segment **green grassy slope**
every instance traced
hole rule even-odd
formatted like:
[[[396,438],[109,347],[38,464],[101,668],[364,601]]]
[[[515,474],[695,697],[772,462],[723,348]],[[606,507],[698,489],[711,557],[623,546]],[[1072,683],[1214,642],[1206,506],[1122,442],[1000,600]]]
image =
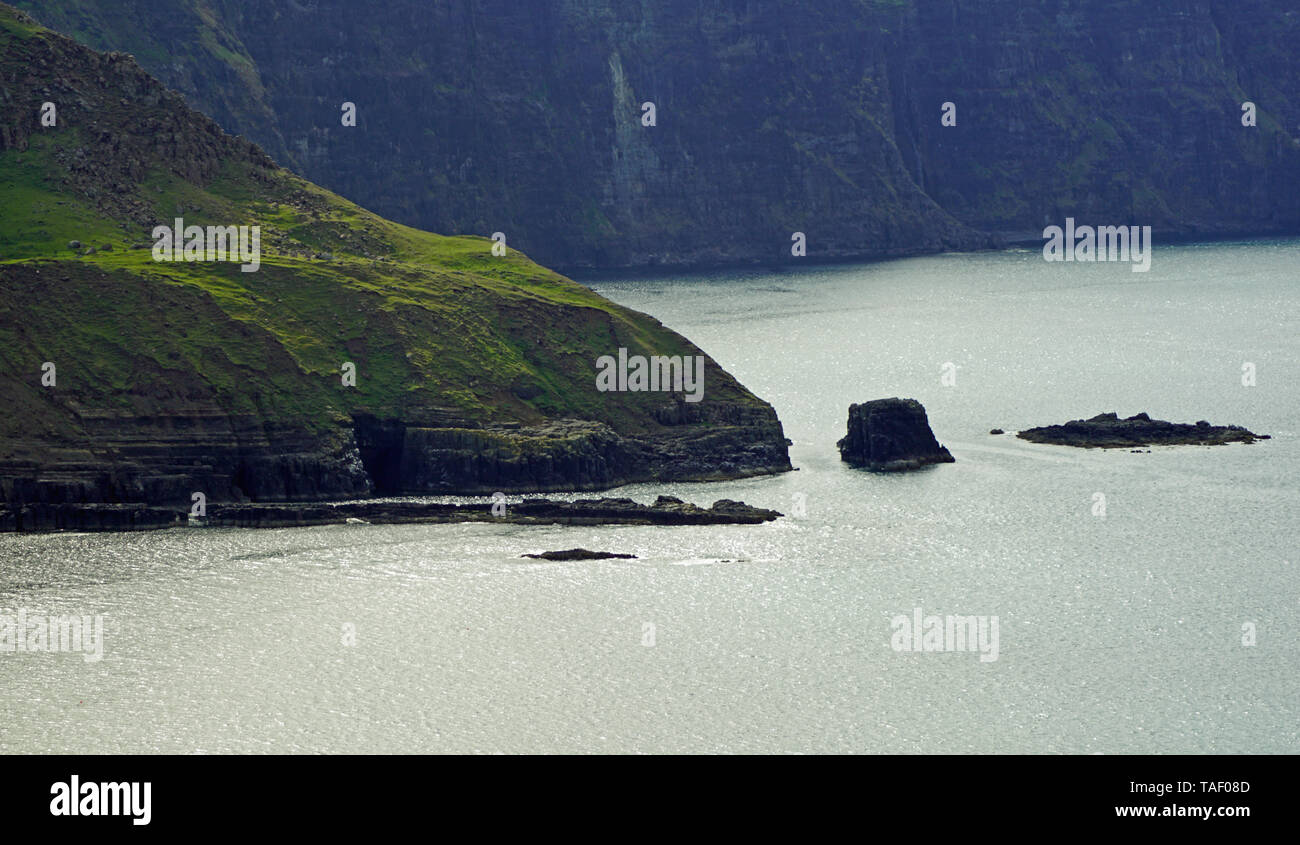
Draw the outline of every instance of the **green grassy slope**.
[[[658,433],[663,393],[600,394],[594,389],[595,359],[625,345],[635,354],[701,354],[691,343],[648,316],[622,308],[512,250],[497,258],[484,238],[438,236],[392,223],[278,168],[255,145],[227,135],[138,68],[130,57],[92,52],[0,3],[0,293],[0,406],[15,410],[0,417],[0,459],[41,453],[42,443],[87,438],[86,420],[103,417],[140,418],[188,414],[247,415],[317,433],[362,414],[418,425],[534,424],[560,417],[599,421],[624,434]],[[151,230],[181,215],[187,225],[261,226],[261,269],[245,274],[236,263],[154,261]],[[767,406],[709,361],[704,406]],[[57,104],[57,126],[41,127],[38,114],[45,100]],[[57,389],[40,385],[41,364],[57,364]],[[339,369],[345,361],[356,364],[357,387],[343,387]]]

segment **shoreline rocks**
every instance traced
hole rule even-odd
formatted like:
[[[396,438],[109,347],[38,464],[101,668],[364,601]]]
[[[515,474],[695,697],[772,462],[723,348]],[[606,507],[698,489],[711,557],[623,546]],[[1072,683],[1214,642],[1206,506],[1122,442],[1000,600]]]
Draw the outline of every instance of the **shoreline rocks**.
[[[362,500],[332,504],[295,503],[208,504],[201,524],[206,527],[270,528],[335,524],[359,524],[500,522],[514,524],[607,525],[757,525],[784,516],[779,512],[725,499],[715,501],[709,509],[668,496],[660,496],[650,506],[627,498],[583,499],[571,502],[540,498],[508,504],[496,515],[493,503],[455,504]],[[189,509],[158,508],[141,505],[69,504],[29,505],[18,508],[0,507],[0,532],[97,531],[150,530],[188,525]]]
[[[1218,445],[1234,442],[1252,443],[1258,440],[1270,440],[1270,435],[1259,435],[1237,425],[1215,426],[1204,420],[1194,424],[1176,423],[1152,419],[1144,412],[1122,420],[1114,411],[1061,424],[1028,429],[1017,433],[1017,437],[1031,442],[1087,448],[1129,448],[1156,445]]]
[[[930,464],[955,462],[948,449],[939,444],[930,427],[924,407],[914,399],[888,398],[850,405],[846,436],[837,443],[843,462],[877,471],[898,471],[914,469]]]

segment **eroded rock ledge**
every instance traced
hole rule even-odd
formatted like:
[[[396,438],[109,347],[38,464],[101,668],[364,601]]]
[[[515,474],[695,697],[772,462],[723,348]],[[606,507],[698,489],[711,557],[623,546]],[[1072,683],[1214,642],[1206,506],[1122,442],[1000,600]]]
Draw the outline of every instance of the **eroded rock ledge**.
[[[269,528],[364,522],[369,523],[441,523],[494,522],[522,524],[599,525],[610,524],[649,525],[754,525],[778,519],[782,513],[723,498],[707,509],[671,496],[659,496],[653,504],[641,504],[629,498],[584,499],[570,502],[547,499],[532,499],[506,504],[503,513],[493,514],[493,503],[451,504],[369,500],[331,504],[297,503],[209,504],[200,522],[205,526]],[[42,531],[65,530],[88,531],[145,530],[190,525],[189,511],[138,505],[61,504],[0,508],[0,531]]]
[[[1033,442],[1089,448],[1123,448],[1154,445],[1217,445],[1234,442],[1252,443],[1257,440],[1270,440],[1270,435],[1259,435],[1237,425],[1215,426],[1203,420],[1194,424],[1176,423],[1152,419],[1144,412],[1122,420],[1114,411],[1097,415],[1089,419],[1078,419],[1063,424],[1027,429],[1016,434],[1019,438]]]

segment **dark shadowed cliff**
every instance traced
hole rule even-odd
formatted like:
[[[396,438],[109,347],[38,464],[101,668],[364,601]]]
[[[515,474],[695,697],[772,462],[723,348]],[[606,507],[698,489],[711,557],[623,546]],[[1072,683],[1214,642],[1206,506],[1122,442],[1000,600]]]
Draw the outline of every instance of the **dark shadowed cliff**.
[[[1032,233],[1069,215],[1099,223],[1152,225],[1162,236],[1300,231],[1300,12],[1283,0],[774,0],[758,2],[511,0],[358,2],[354,0],[140,0],[125,7],[109,0],[43,0],[22,4],[47,23],[103,49],[125,50],[228,129],[246,135],[296,171],[385,216],[430,230],[485,235],[499,231],[539,261],[566,267],[787,261],[794,231],[806,232],[809,257],[881,256],[991,244],[987,233]],[[1241,126],[1241,102],[1257,103],[1258,126]],[[341,126],[342,103],[357,104],[357,126]],[[956,126],[939,124],[944,102],[956,105]],[[656,104],[657,126],[641,125],[644,102]]]

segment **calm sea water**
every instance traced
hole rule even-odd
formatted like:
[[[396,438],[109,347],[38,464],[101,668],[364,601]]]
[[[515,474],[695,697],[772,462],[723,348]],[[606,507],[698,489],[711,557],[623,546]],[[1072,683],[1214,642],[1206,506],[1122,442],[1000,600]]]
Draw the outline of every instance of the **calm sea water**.
[[[75,654],[0,653],[0,752],[815,751],[894,752],[1300,752],[1300,422],[1300,240],[1160,248],[1147,275],[1120,265],[1048,265],[1037,252],[955,255],[780,273],[742,272],[589,282],[600,292],[684,332],[779,411],[798,472],[732,483],[628,486],[617,493],[647,500],[663,492],[706,504],[724,496],[791,512],[802,500],[807,515],[757,527],[340,526],[261,531],[197,529],[114,535],[0,536],[0,609],[105,615],[104,659],[92,663]],[[1274,439],[1250,446],[1157,448],[1146,454],[1071,450],[988,435],[1110,411],[1245,425]],[[835,449],[850,403],[897,395],[919,399],[957,464],[885,476],[844,467]],[[999,616],[999,657],[894,651],[892,617],[929,613]],[[520,553],[574,546],[637,553],[639,560],[579,563],[521,562]],[[1256,386],[1241,384],[1246,362],[1256,365]],[[1254,625],[1255,646],[1242,645],[1246,623]]]

